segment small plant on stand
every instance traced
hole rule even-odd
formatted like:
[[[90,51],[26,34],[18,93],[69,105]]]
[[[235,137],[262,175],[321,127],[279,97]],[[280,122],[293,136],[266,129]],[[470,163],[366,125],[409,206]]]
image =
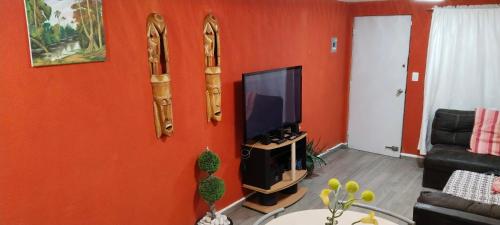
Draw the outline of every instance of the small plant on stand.
[[[198,188],[198,192],[200,195],[209,206],[209,211],[203,218],[198,221],[197,225],[229,225],[233,223],[226,216],[216,212],[215,203],[217,200],[221,199],[225,192],[225,188],[224,181],[213,174],[218,170],[220,164],[220,160],[218,156],[214,152],[210,151],[207,146],[205,151],[199,156],[197,163],[200,170],[205,172],[209,175],[202,179],[199,184]]]
[[[325,148],[321,147],[323,148],[318,147],[320,141],[316,142],[313,140],[307,142],[306,147],[306,168],[308,173],[308,177],[312,175],[316,166],[316,164],[320,166],[322,166],[326,165],[326,163],[322,158],[318,156]]]
[[[346,211],[357,201],[362,200],[366,202],[371,202],[375,199],[375,195],[372,191],[368,190],[363,191],[360,196],[356,197],[356,193],[359,191],[360,187],[358,183],[354,181],[348,181],[345,185],[344,192],[342,186],[338,179],[333,178],[328,181],[329,188],[322,190],[320,197],[324,205],[327,206],[332,215],[326,218],[327,220],[325,225],[338,225],[338,219],[343,215],[344,211]],[[377,225],[378,223],[374,216],[374,212],[370,212],[369,215],[351,224],[359,224],[357,223],[372,224]],[[333,201],[330,201],[330,197],[333,197]]]

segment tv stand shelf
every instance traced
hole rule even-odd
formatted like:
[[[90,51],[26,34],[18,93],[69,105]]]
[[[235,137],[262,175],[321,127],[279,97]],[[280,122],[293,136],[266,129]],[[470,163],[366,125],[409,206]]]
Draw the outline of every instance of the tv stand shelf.
[[[272,150],[286,146],[301,140],[307,136],[307,133],[303,133],[292,140],[288,140],[280,144],[273,143],[266,145],[259,142],[254,143],[250,144],[245,144],[246,147],[252,148],[256,148],[264,150]]]
[[[296,179],[292,179],[290,173],[292,171],[287,171],[283,173],[283,180],[273,185],[272,185],[270,189],[264,189],[257,187],[249,185],[243,184],[243,187],[247,189],[251,190],[265,194],[269,194],[277,192],[290,187],[296,184],[302,180],[307,175],[307,171],[305,170],[297,170],[296,173]]]

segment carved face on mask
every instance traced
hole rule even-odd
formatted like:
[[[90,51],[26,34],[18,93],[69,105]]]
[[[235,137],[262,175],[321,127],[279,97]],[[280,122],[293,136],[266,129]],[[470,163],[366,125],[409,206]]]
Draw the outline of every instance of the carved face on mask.
[[[159,139],[162,135],[171,136],[173,131],[172,95],[171,97],[170,78],[168,72],[168,54],[166,28],[162,15],[152,13],[148,16],[148,48],[151,80],[150,81],[152,86],[153,96],[154,119],[156,131],[156,135]]]
[[[157,133],[157,137],[161,137],[163,135],[171,136],[173,132],[172,101],[170,90],[170,81],[168,76],[160,75],[152,75],[151,80],[154,96],[153,109],[154,107],[155,124]]]
[[[208,121],[212,120],[215,121],[221,121],[222,117],[221,110],[221,80],[220,76],[221,72],[220,65],[220,49],[219,32],[218,25],[217,21],[213,15],[209,15],[205,18],[204,31],[204,39],[205,61],[206,94],[207,98],[207,113]]]
[[[210,121],[210,119],[211,119],[215,121],[221,121],[222,116],[221,109],[221,97],[222,91],[221,93],[220,75],[218,74],[208,75],[207,73],[206,78],[206,84],[207,88],[206,92],[207,98],[207,113]]]

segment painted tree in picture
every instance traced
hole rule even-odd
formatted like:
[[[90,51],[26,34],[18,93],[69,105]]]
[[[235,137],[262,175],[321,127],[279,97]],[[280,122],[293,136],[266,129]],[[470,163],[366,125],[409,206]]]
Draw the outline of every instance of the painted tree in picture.
[[[26,15],[27,19],[31,53],[31,61],[33,66],[41,66],[89,62],[104,61],[106,55],[102,9],[102,0],[25,0]]]

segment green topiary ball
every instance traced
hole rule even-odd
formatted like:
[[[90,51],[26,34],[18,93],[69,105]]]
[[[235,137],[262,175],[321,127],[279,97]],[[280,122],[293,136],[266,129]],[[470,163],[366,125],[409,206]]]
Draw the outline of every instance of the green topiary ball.
[[[213,173],[217,171],[220,165],[220,160],[219,158],[214,152],[210,151],[205,151],[199,156],[198,161],[198,165],[199,169],[208,173]]]
[[[223,180],[215,176],[210,176],[200,182],[198,190],[200,195],[206,202],[211,203],[212,203],[220,199],[223,195],[225,191],[225,187],[224,182]]]

